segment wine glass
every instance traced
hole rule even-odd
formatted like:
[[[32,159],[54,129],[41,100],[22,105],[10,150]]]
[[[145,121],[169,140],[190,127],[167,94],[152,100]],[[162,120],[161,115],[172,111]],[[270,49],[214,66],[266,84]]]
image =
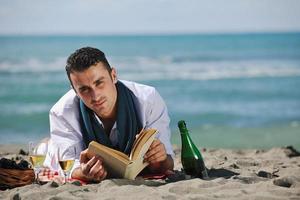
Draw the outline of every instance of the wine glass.
[[[67,177],[68,177],[70,172],[73,167],[75,161],[76,153],[76,147],[74,146],[70,146],[66,148],[65,145],[60,145],[58,146],[57,147],[57,155],[58,161],[60,166],[63,171],[64,175],[64,184],[68,183],[67,182]]]
[[[39,183],[39,174],[43,166],[43,164],[45,160],[47,152],[47,144],[43,143],[41,143],[37,144],[33,142],[29,142],[29,156],[31,164],[32,164],[35,175],[34,183]]]

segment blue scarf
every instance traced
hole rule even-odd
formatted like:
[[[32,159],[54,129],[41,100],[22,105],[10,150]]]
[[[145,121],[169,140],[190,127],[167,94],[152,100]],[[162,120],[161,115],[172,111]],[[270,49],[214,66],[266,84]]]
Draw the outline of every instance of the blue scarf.
[[[123,152],[129,156],[136,134],[138,134],[142,128],[142,125],[138,116],[137,110],[134,103],[135,96],[132,91],[125,86],[122,82],[118,81],[116,84],[117,92],[117,117],[116,121],[118,133],[118,142],[117,146],[113,146],[108,136],[105,132],[103,127],[98,121],[95,116],[94,112],[85,105],[81,99],[79,102],[79,111],[80,124],[84,142],[87,147],[91,141],[95,141],[109,147]]]

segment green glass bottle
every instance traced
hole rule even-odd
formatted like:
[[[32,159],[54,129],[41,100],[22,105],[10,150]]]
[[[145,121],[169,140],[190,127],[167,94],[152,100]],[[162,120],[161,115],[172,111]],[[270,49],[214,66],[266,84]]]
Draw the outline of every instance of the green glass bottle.
[[[200,152],[193,142],[189,135],[189,133],[187,129],[186,124],[184,120],[182,120],[178,122],[178,126],[181,134],[182,145],[181,156],[182,165],[184,170],[186,174],[193,176],[191,177],[196,177],[204,179],[209,179],[208,175],[207,170],[205,166],[204,161]]]

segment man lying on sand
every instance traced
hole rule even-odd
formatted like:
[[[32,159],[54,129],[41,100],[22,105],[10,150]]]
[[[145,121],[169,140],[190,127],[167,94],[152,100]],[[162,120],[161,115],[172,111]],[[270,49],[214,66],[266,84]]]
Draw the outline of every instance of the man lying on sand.
[[[163,100],[157,91],[152,87],[128,81],[118,80],[117,76],[116,69],[111,67],[102,51],[89,47],[76,50],[67,60],[66,70],[72,89],[65,94],[50,110],[50,130],[51,138],[49,144],[49,155],[45,162],[50,168],[55,170],[59,169],[57,161],[55,163],[55,147],[59,145],[64,146],[65,150],[74,145],[81,153],[73,156],[75,163],[71,173],[71,177],[87,181],[101,181],[107,177],[107,172],[100,158],[95,156],[91,159],[88,158],[86,149],[89,143],[93,140],[128,154],[132,147],[135,136],[141,129],[156,128],[159,132],[157,138],[151,145],[145,156],[145,161],[150,163],[148,168],[151,172],[160,173],[173,169],[174,163],[172,156],[174,155],[170,140],[169,118],[166,106]]]

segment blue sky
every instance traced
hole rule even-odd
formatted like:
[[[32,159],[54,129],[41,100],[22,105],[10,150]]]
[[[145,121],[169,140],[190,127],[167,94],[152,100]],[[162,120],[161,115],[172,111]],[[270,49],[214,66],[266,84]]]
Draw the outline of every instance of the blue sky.
[[[206,1],[198,0],[95,0],[18,0],[0,0],[0,34],[148,34],[171,33],[201,33],[248,32],[300,31],[300,0],[210,0]]]

